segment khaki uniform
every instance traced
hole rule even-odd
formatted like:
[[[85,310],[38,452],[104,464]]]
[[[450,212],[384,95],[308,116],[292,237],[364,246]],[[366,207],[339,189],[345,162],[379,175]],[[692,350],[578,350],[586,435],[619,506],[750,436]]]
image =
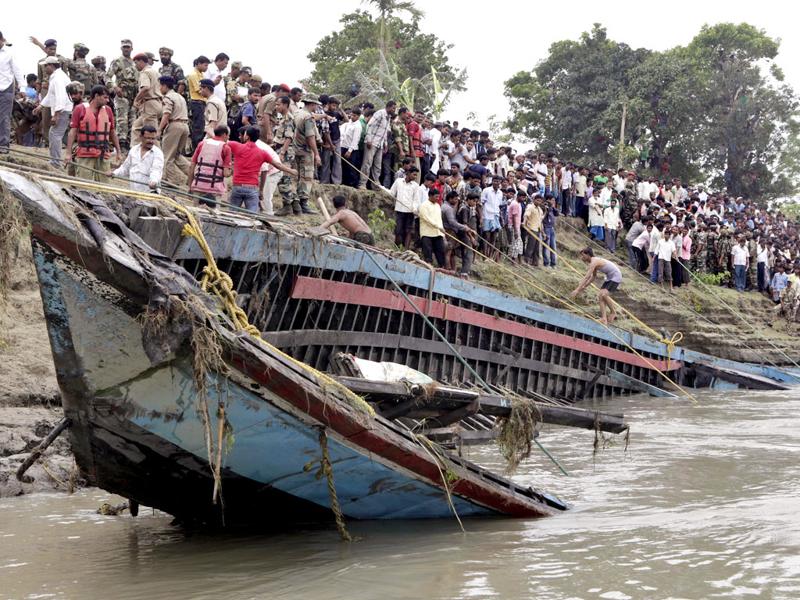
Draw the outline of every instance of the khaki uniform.
[[[205,132],[208,137],[213,137],[214,135],[213,128],[219,125],[227,125],[227,110],[224,103],[213,94],[207,99],[204,113],[205,125]],[[212,126],[212,122],[216,122],[216,125]]]
[[[286,139],[291,140],[286,153],[282,160],[284,163],[291,164],[295,162],[295,156],[293,140],[295,135],[295,123],[293,118],[287,114],[286,118],[280,116],[277,127],[274,132],[274,141],[273,146],[276,151],[280,152]],[[288,174],[282,172],[282,176],[278,184],[277,188],[283,200],[283,207],[287,208],[298,202],[297,194],[294,189],[293,180]]]
[[[158,72],[153,68],[148,66],[139,72],[138,81],[138,85],[139,91],[143,90],[147,90],[144,98],[139,105],[135,107],[138,111],[138,115],[132,126],[132,139],[133,145],[138,144],[141,140],[141,136],[138,129],[145,125],[150,125],[157,128],[162,114],[162,97],[160,91],[160,85],[158,81]]]
[[[174,90],[170,90],[163,98],[163,113],[169,117],[169,122],[162,135],[161,148],[164,155],[164,177],[166,181],[179,185],[185,183],[191,164],[182,153],[188,142],[189,138],[188,111],[185,99]]]
[[[316,137],[318,133],[313,117],[306,109],[301,109],[293,116],[295,131],[292,146],[295,156],[295,167],[298,172],[297,196],[300,206],[307,205],[311,192],[315,171],[314,155],[307,143],[307,137]]]
[[[275,106],[277,97],[274,93],[270,93],[260,99],[257,108],[257,117],[261,131],[261,139],[266,142],[267,138],[267,129],[265,125],[265,118],[268,114],[271,119],[271,124],[273,131],[273,136],[275,131],[275,124],[277,121]]]
[[[121,143],[129,144],[131,127],[136,117],[133,102],[138,90],[138,72],[132,59],[121,56],[112,61],[106,76],[107,86],[113,83],[122,90],[122,94],[117,94],[114,99],[114,103],[117,132]]]

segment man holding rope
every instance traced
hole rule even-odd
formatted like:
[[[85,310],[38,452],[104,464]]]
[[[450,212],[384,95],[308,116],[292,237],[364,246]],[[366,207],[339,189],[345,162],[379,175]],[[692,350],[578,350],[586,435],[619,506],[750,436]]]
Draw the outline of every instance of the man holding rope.
[[[598,272],[606,276],[598,294],[598,298],[601,316],[600,322],[609,326],[616,318],[616,314],[610,294],[617,290],[622,281],[622,275],[620,269],[612,262],[606,259],[595,257],[591,247],[587,247],[580,252],[580,259],[589,265],[585,276],[579,285],[570,295],[573,300],[592,283]]]

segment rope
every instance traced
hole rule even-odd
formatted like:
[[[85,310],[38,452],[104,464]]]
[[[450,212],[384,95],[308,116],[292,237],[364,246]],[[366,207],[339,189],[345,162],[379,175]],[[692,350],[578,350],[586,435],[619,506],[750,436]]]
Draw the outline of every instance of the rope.
[[[325,428],[320,428],[319,435],[319,441],[321,452],[320,466],[322,473],[326,478],[331,507],[334,514],[337,528],[342,540],[348,542],[353,542],[352,538],[347,530],[345,520],[339,502],[335,486],[332,466],[328,449],[328,445],[327,434]]]
[[[91,182],[67,176],[60,177],[47,174],[39,177],[43,180],[113,194],[122,195],[152,201],[159,200],[188,219],[182,230],[182,235],[192,238],[197,242],[203,253],[207,263],[203,270],[201,289],[217,296],[221,302],[224,312],[228,315],[237,331],[244,331],[269,349],[312,377],[338,391],[353,406],[370,416],[374,416],[374,409],[364,400],[330,376],[315,369],[309,365],[292,357],[263,339],[258,329],[250,323],[245,312],[236,303],[236,295],[231,278],[217,266],[214,256],[205,238],[200,224],[193,211],[177,201],[161,194],[147,193],[95,182]]]
[[[687,272],[700,283],[726,308],[737,318],[743,322],[747,323],[753,333],[758,335],[758,331],[745,319],[731,307],[727,305],[721,297],[711,290],[713,289],[695,275],[697,274],[684,266]],[[770,345],[796,367],[800,367],[786,352],[777,346],[768,337],[761,337]],[[621,265],[642,279],[649,282],[649,277],[639,271],[623,260]],[[702,320],[712,325],[716,325],[713,321],[698,311],[689,304],[680,304],[688,308]],[[592,238],[588,238],[589,243],[594,245],[605,253],[615,257],[606,246]],[[560,222],[571,229],[578,234],[585,237],[585,233],[566,220],[562,219]],[[742,339],[738,339],[738,343],[744,346],[756,354],[758,351]],[[780,369],[780,366],[767,357],[766,361],[776,368]],[[683,264],[678,258],[679,263]]]

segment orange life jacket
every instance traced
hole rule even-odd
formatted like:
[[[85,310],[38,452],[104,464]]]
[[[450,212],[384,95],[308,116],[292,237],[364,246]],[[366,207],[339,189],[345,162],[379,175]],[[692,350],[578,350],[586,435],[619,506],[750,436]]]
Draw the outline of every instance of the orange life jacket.
[[[96,116],[92,108],[87,106],[78,126],[77,139],[77,149],[76,156],[94,158],[102,156],[107,159],[110,155],[110,133],[113,126],[110,107],[105,106],[101,107],[99,112]]]
[[[220,195],[224,194],[226,190],[224,178],[223,158],[222,154],[226,142],[207,137],[202,144],[197,160],[196,167],[190,187],[190,191]]]

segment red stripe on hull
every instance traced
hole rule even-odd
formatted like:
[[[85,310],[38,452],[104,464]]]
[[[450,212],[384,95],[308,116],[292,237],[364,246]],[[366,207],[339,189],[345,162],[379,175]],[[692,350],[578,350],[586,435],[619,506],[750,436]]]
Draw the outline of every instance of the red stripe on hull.
[[[413,306],[399,292],[355,284],[298,276],[293,288],[291,297],[295,299],[308,299],[366,306],[411,312],[416,312],[414,304],[428,317],[442,319],[460,323],[480,326],[488,329],[579,351],[635,366],[664,371],[679,369],[682,363],[674,360],[669,362],[662,360],[649,359],[593,342],[550,331],[526,324],[464,308],[454,306],[438,301],[429,301],[425,298],[410,296]]]

